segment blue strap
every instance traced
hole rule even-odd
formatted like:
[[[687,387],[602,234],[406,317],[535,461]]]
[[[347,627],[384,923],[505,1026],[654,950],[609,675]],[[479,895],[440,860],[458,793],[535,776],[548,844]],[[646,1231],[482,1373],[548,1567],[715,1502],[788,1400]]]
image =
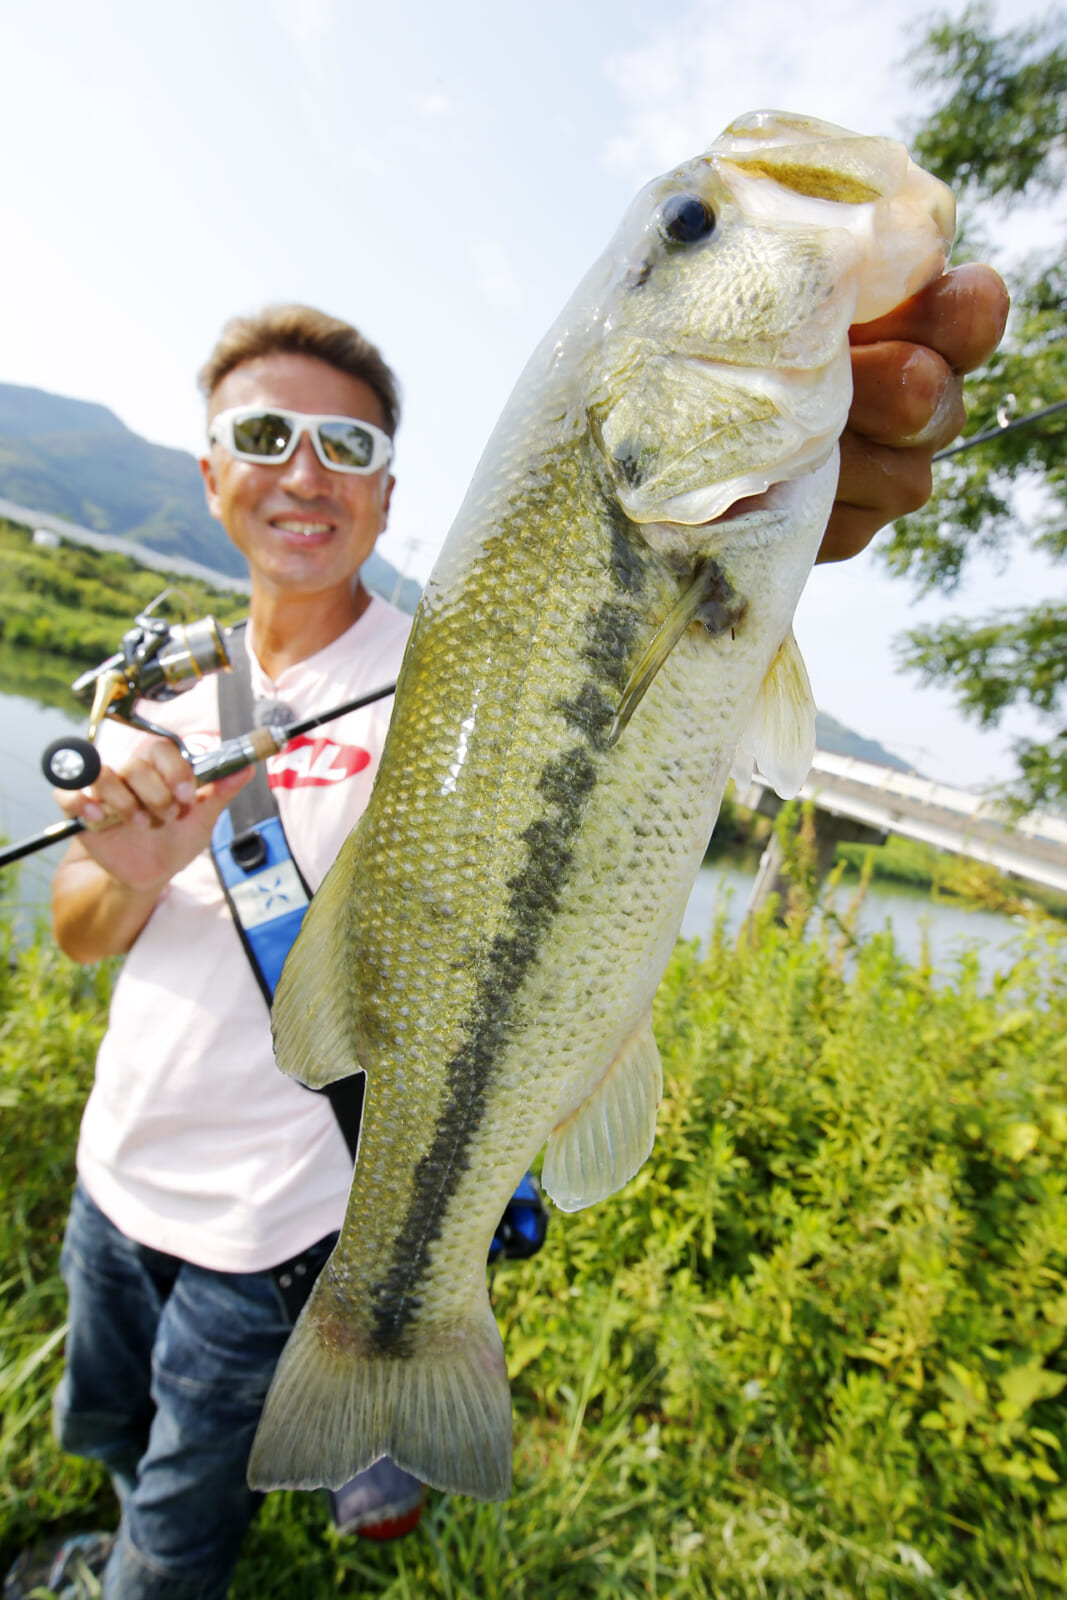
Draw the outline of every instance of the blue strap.
[[[261,860],[251,871],[240,865],[231,848],[234,836],[232,819],[228,809],[221,813],[213,829],[211,846],[216,868],[233,916],[254,971],[269,1003],[272,999],[287,954],[296,936],[311,897],[296,867],[278,816],[263,819],[240,835],[242,844],[248,844],[252,835],[262,841]]]
[[[521,1180],[500,1221],[492,1239],[488,1258],[491,1265],[501,1258],[526,1259],[539,1251],[546,1236],[548,1217],[537,1180],[528,1172]]]

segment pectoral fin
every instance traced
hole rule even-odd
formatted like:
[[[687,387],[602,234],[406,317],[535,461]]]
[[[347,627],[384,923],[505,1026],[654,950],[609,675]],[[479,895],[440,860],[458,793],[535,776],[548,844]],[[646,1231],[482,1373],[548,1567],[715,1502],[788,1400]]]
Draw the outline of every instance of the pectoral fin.
[[[735,593],[716,562],[707,559],[699,564],[691,582],[645,648],[630,674],[606,742],[609,747],[614,745],[670,653],[692,622],[699,617],[712,634],[720,633],[733,626],[744,613],[745,603]]]
[[[809,774],[815,750],[815,705],[806,669],[791,629],[779,650],[763,683],[749,722],[741,738],[734,760],[735,774],[750,769],[753,761],[781,798],[790,798],[798,792]]]
[[[653,1147],[657,1109],[662,1095],[662,1066],[653,1034],[650,1012],[645,1015],[587,1099],[549,1136],[542,1174],[542,1185],[562,1211],[577,1211],[617,1191],[638,1171]]]

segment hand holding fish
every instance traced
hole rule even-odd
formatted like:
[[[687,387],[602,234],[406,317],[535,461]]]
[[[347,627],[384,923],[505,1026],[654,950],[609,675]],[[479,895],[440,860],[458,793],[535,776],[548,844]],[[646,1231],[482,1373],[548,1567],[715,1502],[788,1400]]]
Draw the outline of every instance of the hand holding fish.
[[[893,311],[869,323],[855,325],[850,331],[854,395],[848,423],[840,441],[841,465],[837,496],[817,560],[826,563],[857,555],[885,523],[919,508],[931,494],[931,457],[957,436],[963,427],[962,376],[985,363],[1002,338],[1009,305],[1006,287],[994,269],[974,262],[947,272]]]

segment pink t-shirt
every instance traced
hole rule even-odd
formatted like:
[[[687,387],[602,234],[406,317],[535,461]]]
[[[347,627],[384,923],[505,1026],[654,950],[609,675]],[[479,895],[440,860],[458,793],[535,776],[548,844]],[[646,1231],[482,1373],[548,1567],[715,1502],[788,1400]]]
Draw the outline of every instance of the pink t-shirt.
[[[226,905],[209,852],[205,851],[170,882],[128,955],[118,979],[78,1145],[78,1171],[93,1200],[124,1233],[142,1243],[217,1271],[260,1271],[299,1253],[341,1223],[351,1179],[351,1160],[328,1100],[280,1074],[274,1062],[268,1012]],[[393,704],[390,697],[300,737],[266,763],[270,782],[294,858],[314,891],[368,802]],[[269,680],[256,659],[250,625],[246,635],[255,696],[283,700],[295,718],[304,718],[395,680],[412,620],[376,597],[352,628],[321,651]],[[149,719],[178,732],[194,755],[220,742],[216,682],[209,679],[171,701],[141,708]],[[141,735],[109,720],[98,740],[102,758],[111,765]]]

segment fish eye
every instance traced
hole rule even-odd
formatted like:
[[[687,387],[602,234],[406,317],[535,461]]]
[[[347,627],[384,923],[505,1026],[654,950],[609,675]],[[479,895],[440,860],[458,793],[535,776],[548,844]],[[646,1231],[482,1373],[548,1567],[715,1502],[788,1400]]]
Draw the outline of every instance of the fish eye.
[[[714,230],[716,221],[714,213],[699,196],[692,194],[678,194],[667,199],[661,209],[659,219],[659,229],[668,241],[686,244],[697,242],[709,236]]]

